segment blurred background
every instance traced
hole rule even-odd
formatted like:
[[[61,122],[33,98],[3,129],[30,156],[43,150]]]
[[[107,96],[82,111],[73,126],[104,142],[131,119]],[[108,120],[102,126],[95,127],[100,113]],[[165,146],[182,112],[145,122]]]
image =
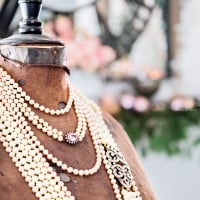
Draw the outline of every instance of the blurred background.
[[[67,46],[66,64],[71,70],[70,81],[87,95],[98,103],[102,109],[114,116],[125,128],[136,148],[142,163],[159,200],[198,200],[200,196],[199,186],[200,182],[200,84],[200,61],[199,57],[200,39],[200,0],[88,0],[76,0],[72,1],[62,0],[43,0],[43,9],[40,18],[44,23],[44,34],[63,41]],[[0,0],[0,37],[3,38],[17,32],[18,23],[21,19],[21,14],[18,8],[17,0]]]

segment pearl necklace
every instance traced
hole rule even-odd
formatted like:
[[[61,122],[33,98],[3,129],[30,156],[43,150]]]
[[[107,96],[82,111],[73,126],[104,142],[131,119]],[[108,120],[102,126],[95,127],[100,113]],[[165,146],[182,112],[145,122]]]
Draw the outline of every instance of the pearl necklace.
[[[87,122],[90,134],[96,154],[96,164],[90,169],[77,169],[69,166],[57,158],[44,147],[31,129],[26,120],[25,112],[21,112],[21,107],[25,105],[24,102],[20,103],[16,101],[16,96],[18,93],[9,86],[13,79],[7,80],[9,75],[0,67],[0,116],[0,141],[23,177],[38,199],[43,200],[51,199],[56,200],[60,199],[65,200],[74,200],[75,198],[60,179],[48,162],[49,161],[55,164],[67,173],[72,173],[78,176],[88,176],[97,173],[103,161],[104,165],[113,188],[114,193],[117,200],[142,200],[139,192],[128,165],[125,159],[119,150],[103,119],[101,111],[97,105],[86,98],[77,90],[73,87],[73,97],[78,111],[84,115]],[[5,91],[5,86],[8,86],[9,90]]]
[[[16,84],[14,80],[7,74],[7,79],[10,79],[10,83],[9,87],[13,87],[16,91],[17,94],[18,92],[17,98],[22,98],[36,109],[41,110],[39,111],[43,112],[47,114],[54,115],[61,115],[67,113],[68,113],[72,106],[73,100],[72,89],[70,84],[68,83],[69,94],[69,98],[67,103],[65,107],[65,108],[57,110],[53,109],[46,108],[44,105],[40,105],[39,103],[35,102],[35,100],[33,99],[24,91],[22,89],[17,82]],[[4,73],[6,73],[5,71]]]
[[[20,108],[20,110],[29,121],[35,126],[43,132],[47,134],[49,136],[54,138],[61,142],[65,141],[66,142],[70,144],[74,144],[78,142],[82,141],[85,136],[86,131],[87,127],[85,116],[81,113],[84,113],[80,110],[83,109],[82,107],[76,99],[73,94],[72,88],[70,84],[68,82],[69,94],[69,99],[67,103],[65,108],[60,110],[57,110],[46,108],[42,105],[40,105],[30,98],[30,96],[26,94],[26,92],[22,90],[22,88],[8,75],[6,71],[4,71],[3,74],[2,81],[6,83],[5,84],[3,88],[2,94],[11,94],[9,98],[15,100],[15,102],[10,104],[12,105],[10,106],[16,106],[14,105],[18,103],[23,105]],[[73,102],[74,102],[75,111],[78,121],[76,130],[73,132],[64,133],[49,125],[45,120],[41,118],[33,112],[31,107],[25,102],[27,101],[35,108],[39,109],[41,111],[47,113],[45,114],[58,115],[63,114],[69,112],[72,106]]]

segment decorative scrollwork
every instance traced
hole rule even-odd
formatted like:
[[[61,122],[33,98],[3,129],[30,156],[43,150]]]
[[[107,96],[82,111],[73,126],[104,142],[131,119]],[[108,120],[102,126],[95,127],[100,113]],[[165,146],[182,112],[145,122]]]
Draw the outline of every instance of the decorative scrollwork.
[[[121,184],[123,186],[128,189],[130,189],[132,185],[133,179],[133,177],[130,168],[127,163],[125,159],[122,155],[117,148],[109,146],[109,147],[106,148],[106,157],[114,176]]]
[[[133,177],[130,171],[130,168],[126,165],[122,166],[118,164],[115,165],[111,167],[113,172],[113,174],[122,185],[128,189],[130,189],[132,185]]]
[[[126,162],[122,155],[120,153],[118,149],[117,151],[117,149],[110,146],[107,148],[106,155],[109,159],[110,160],[108,160],[110,164],[113,164],[121,162],[123,163]]]

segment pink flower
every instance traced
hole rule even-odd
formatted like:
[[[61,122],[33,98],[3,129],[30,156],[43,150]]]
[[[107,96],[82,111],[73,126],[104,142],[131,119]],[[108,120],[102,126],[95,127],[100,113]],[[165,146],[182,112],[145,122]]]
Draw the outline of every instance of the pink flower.
[[[82,54],[81,58],[80,67],[84,69],[95,70],[99,68],[100,67],[106,66],[108,64],[116,58],[116,55],[114,51],[111,47],[107,46],[103,46],[100,41],[99,38],[95,37],[90,37],[92,38],[88,38],[82,41],[81,42],[81,47],[80,47]]]
[[[178,111],[185,110],[194,108],[195,104],[195,101],[190,97],[182,95],[176,95],[172,97],[170,101],[170,108],[174,111]]]
[[[145,97],[140,96],[136,98],[135,99],[133,106],[133,110],[134,110],[141,113],[143,112],[147,112],[150,108],[150,104],[149,100]]]
[[[129,94],[125,94],[121,97],[120,101],[121,105],[123,108],[128,110],[133,108],[135,97],[134,99],[133,95]]]
[[[54,31],[54,23],[51,21],[49,21],[45,23],[43,28],[44,30],[44,34],[50,37],[55,38],[56,38],[56,35]]]
[[[79,66],[81,58],[80,59],[81,55],[81,51],[79,45],[76,41],[72,40],[70,41],[68,41],[66,45],[67,53],[67,65],[71,68],[78,66]]]
[[[101,46],[97,52],[97,54],[99,61],[99,66],[104,66],[110,63],[111,62],[116,58],[116,54],[114,50],[109,46]]]
[[[66,43],[67,51],[67,64],[70,68],[75,67],[79,67],[85,70],[89,71],[93,71],[105,66],[111,62],[116,58],[116,56],[115,52],[111,47],[102,45],[100,39],[96,37],[83,36],[78,38],[77,40],[74,34],[74,30],[72,20],[68,17],[64,16],[60,16],[55,20],[54,24],[53,22],[47,22],[45,25],[45,34],[51,37],[56,38]]]
[[[55,23],[55,27],[54,27],[56,32],[61,40],[65,42],[66,42],[73,39],[74,37],[74,30],[72,20],[68,17],[64,16],[60,16],[56,19]]]
[[[80,49],[81,53],[80,62],[79,64],[81,68],[86,69],[90,71],[96,70],[99,66],[99,61],[97,55],[98,49],[99,49],[101,44],[99,38],[95,37],[90,37],[92,38],[87,38],[80,41]]]

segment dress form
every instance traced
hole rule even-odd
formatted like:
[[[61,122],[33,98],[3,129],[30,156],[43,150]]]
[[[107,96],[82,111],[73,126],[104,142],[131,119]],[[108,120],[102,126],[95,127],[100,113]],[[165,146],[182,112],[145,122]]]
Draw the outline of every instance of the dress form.
[[[21,23],[21,31],[24,35],[21,37],[15,36],[15,38],[2,41],[0,46],[2,55],[0,58],[0,65],[5,70],[14,78],[16,82],[23,83],[22,87],[34,100],[47,107],[54,109],[58,109],[61,102],[67,102],[68,96],[68,76],[65,68],[62,64],[62,60],[64,53],[64,46],[58,42],[49,40],[40,36],[40,24],[36,21],[28,27],[26,23]],[[87,131],[86,136],[83,141],[75,145],[70,145],[65,143],[61,143],[42,133],[33,126],[30,125],[35,134],[46,148],[61,160],[77,168],[89,168],[95,163],[95,154],[92,143]],[[69,179],[65,184],[78,200],[115,200],[114,194],[103,164],[99,171],[95,174],[91,176],[83,177],[71,175],[66,175]],[[35,200],[37,199],[9,157],[0,143],[0,190],[1,200]],[[154,194],[141,166],[134,149],[127,135],[122,128],[111,116],[104,114],[105,121],[109,128],[115,140],[130,166],[141,195],[144,200],[152,200],[156,199]],[[39,111],[35,110],[35,112],[47,121],[54,127],[59,127],[59,130],[66,131],[71,131],[75,129],[77,122],[76,116],[73,108],[69,113],[59,116],[55,116],[47,115]],[[37,26],[36,30],[29,29],[31,25]],[[58,174],[62,172],[57,169]],[[32,40],[33,36],[37,39]],[[18,37],[19,42],[15,41]],[[35,1],[39,4],[41,1]],[[36,32],[35,36],[31,35]]]

